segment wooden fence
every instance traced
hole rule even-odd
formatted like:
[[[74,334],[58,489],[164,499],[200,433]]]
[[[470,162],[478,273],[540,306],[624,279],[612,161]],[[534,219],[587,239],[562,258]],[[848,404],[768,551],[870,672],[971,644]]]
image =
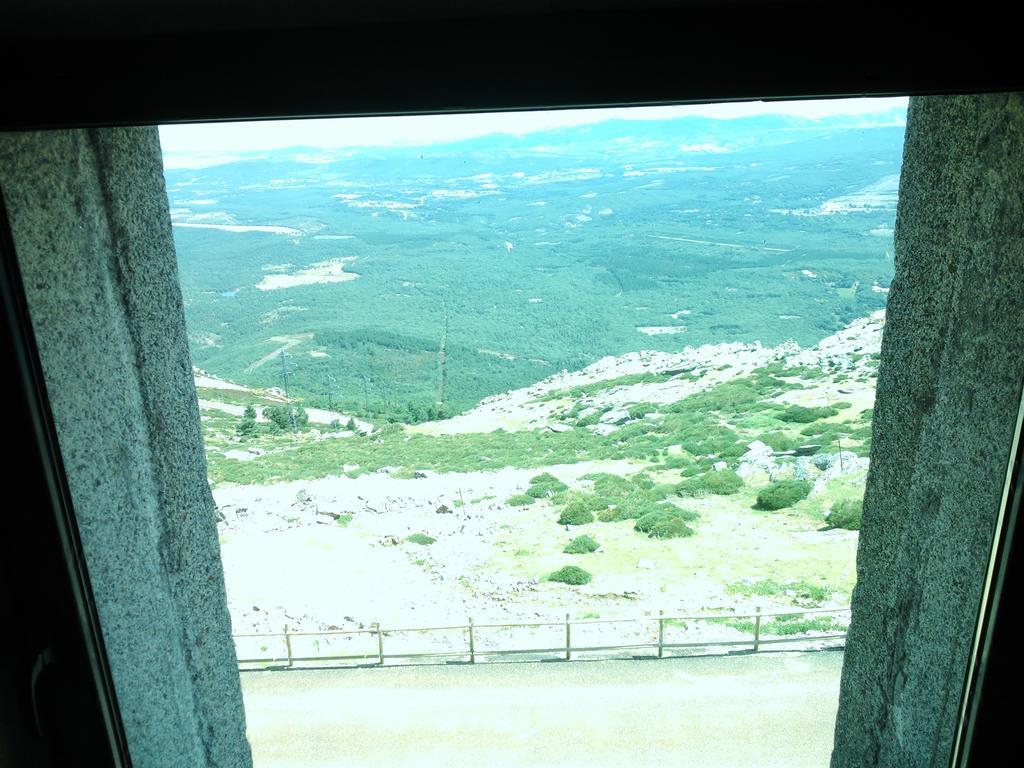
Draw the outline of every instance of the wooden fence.
[[[252,665],[264,665],[258,668],[310,666],[334,662],[361,662],[382,667],[387,660],[443,659],[458,658],[473,665],[480,656],[554,655],[567,661],[580,653],[651,650],[656,652],[656,658],[663,658],[666,651],[691,648],[734,647],[748,647],[755,653],[764,645],[803,643],[846,638],[846,633],[801,634],[774,636],[764,633],[764,621],[784,617],[849,613],[850,607],[833,609],[813,609],[768,613],[736,614],[667,616],[621,619],[582,619],[573,621],[567,613],[563,621],[476,624],[471,618],[465,625],[384,629],[378,623],[366,629],[339,630],[320,632],[292,632],[286,627],[282,633],[259,633],[234,635],[237,649],[239,640],[265,640],[270,644],[274,639],[283,640],[280,654],[262,657],[237,658],[241,669],[253,669]],[[478,632],[489,629],[536,628],[542,627],[564,627],[564,644],[537,648],[478,648]],[[572,645],[572,628],[594,625],[647,623],[653,631],[656,627],[656,642],[579,646]],[[716,622],[747,619],[753,622],[752,638],[688,642],[666,642],[666,628],[687,622]],[[384,638],[404,633],[441,632],[465,631],[465,644],[463,649],[444,651],[386,653]],[[359,635],[369,635],[377,638],[371,651],[358,654],[307,654],[293,651],[293,641],[313,638],[318,647],[321,638],[355,637]]]

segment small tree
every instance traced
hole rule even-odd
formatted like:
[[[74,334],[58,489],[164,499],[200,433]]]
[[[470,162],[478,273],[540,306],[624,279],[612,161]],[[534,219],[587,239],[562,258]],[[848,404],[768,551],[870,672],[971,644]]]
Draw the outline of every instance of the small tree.
[[[255,421],[257,417],[257,413],[255,408],[251,403],[245,406],[243,418],[248,419]]]
[[[308,425],[308,415],[304,408],[287,404],[274,405],[264,408],[264,415],[281,430],[301,429]]]
[[[239,437],[246,438],[253,436],[256,432],[256,423],[255,418],[250,418],[247,416],[243,416],[237,426],[236,431]]]

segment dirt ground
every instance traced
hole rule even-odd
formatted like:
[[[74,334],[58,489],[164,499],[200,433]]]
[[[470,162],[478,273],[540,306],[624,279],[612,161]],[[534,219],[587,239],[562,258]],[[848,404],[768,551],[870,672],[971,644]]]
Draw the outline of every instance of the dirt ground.
[[[377,669],[257,672],[241,674],[249,736],[256,768],[295,768],[302,766],[532,768],[654,768],[799,768],[829,764],[842,663],[841,652],[769,652],[734,656],[639,660],[402,667]]]

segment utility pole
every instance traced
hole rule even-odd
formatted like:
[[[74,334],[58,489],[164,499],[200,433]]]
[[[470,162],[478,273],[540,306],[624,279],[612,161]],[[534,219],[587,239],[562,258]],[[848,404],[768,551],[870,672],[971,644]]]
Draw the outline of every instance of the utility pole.
[[[444,305],[444,316],[438,351],[438,382],[436,403],[439,408],[443,408],[445,395],[446,363],[446,346],[449,323],[449,312],[448,308],[447,297],[443,299]]]
[[[287,355],[286,351],[282,350],[280,357],[281,357],[285,396],[287,404],[292,433],[294,434],[297,430],[295,419],[294,410],[291,401],[288,382],[288,368],[286,359]]]
[[[334,378],[330,373],[326,373],[323,380],[325,392],[328,402],[328,406],[330,410],[334,411],[333,390]]]

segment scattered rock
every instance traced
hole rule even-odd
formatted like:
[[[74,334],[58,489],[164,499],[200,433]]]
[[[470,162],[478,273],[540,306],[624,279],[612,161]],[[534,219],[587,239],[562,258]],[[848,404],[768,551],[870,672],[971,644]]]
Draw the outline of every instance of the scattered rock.
[[[236,449],[232,449],[224,452],[223,455],[227,458],[239,461],[248,461],[266,453],[266,451],[251,448],[246,450]]]
[[[613,409],[606,412],[599,417],[599,423],[604,424],[611,424],[620,425],[629,421],[630,417],[628,412],[623,410],[617,410]]]
[[[435,513],[438,514],[452,514],[454,511],[444,504],[442,504],[436,508]]]
[[[566,424],[549,424],[548,429],[552,432],[557,433],[561,433],[568,432],[573,430],[573,426]]]
[[[336,524],[341,517],[342,513],[340,513],[319,510],[317,511],[316,520],[318,524]]]
[[[869,465],[869,457],[861,457],[852,452],[844,451],[839,454],[831,454],[834,458],[833,463],[815,480],[811,495],[823,492],[826,488],[828,482],[838,477],[866,472]],[[841,454],[842,461],[839,460]]]
[[[748,445],[748,450],[741,458],[736,472],[739,476],[745,479],[762,474],[770,475],[777,470],[778,466],[774,459],[774,453],[770,447],[761,441],[756,440]]]
[[[815,455],[811,458],[811,462],[820,470],[827,470],[835,461],[835,455],[824,453],[826,454],[819,454]]]
[[[800,445],[793,453],[798,456],[808,456],[816,454],[821,450],[822,446],[815,444]]]
[[[713,464],[713,469],[717,471],[725,470],[728,465],[726,461],[718,461]]]

